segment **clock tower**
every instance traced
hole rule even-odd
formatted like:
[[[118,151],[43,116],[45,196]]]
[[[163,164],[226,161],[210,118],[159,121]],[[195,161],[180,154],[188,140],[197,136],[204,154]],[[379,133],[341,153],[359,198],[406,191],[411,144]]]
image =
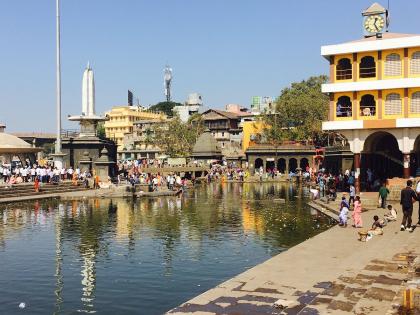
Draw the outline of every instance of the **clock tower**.
[[[381,38],[384,30],[388,31],[387,30],[388,24],[387,18],[388,20],[388,11],[378,3],[373,3],[369,8],[362,12],[363,20],[363,28],[365,37],[378,36],[376,37]]]

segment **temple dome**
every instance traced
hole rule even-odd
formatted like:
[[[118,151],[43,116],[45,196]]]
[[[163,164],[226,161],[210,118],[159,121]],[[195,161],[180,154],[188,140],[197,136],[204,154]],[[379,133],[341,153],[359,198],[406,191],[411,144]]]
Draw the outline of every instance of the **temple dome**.
[[[38,152],[42,149],[33,147],[29,144],[23,140],[13,135],[2,132],[0,132],[0,153],[27,153]]]
[[[218,141],[214,138],[209,130],[206,130],[203,134],[199,136],[193,148],[192,156],[195,157],[220,157],[222,154],[217,142]]]

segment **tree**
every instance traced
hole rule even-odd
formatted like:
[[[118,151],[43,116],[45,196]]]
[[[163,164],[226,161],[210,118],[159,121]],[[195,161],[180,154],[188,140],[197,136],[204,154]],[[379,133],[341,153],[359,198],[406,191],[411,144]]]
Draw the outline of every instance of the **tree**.
[[[171,102],[163,101],[165,102],[160,102],[150,107],[149,110],[162,112],[166,114],[169,117],[173,117],[173,114],[172,109],[176,106],[182,106],[182,104],[180,103],[175,102]]]
[[[106,135],[104,123],[99,123],[97,126],[96,130],[97,134],[97,136],[101,139],[105,139],[106,137]]]
[[[261,119],[266,124],[263,133],[265,140],[277,147],[286,140],[293,141],[312,141],[316,143],[323,139],[322,130],[321,126],[323,121],[327,119],[328,109],[328,96],[321,92],[321,85],[328,80],[327,76],[321,75],[322,76],[312,77],[297,83],[292,83],[290,87],[283,89],[280,96],[276,99],[274,112],[267,112],[262,114]]]
[[[154,139],[156,145],[162,149],[164,153],[172,157],[188,157],[192,152],[193,147],[198,138],[204,131],[204,126],[200,117],[195,116],[191,117],[187,123],[183,123],[177,115],[166,124],[157,126],[154,127],[155,138]]]

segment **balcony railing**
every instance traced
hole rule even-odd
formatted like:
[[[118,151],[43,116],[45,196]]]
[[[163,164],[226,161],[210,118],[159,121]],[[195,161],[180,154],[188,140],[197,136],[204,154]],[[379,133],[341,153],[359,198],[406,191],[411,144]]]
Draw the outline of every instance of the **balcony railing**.
[[[367,78],[376,77],[376,66],[374,67],[361,67],[360,70],[360,78]]]
[[[352,79],[352,69],[347,69],[343,70],[336,70],[336,80],[345,80]]]

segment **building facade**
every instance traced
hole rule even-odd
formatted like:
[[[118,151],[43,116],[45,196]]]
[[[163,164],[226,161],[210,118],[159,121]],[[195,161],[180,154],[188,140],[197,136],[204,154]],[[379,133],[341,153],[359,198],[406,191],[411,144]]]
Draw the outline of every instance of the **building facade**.
[[[155,132],[155,127],[165,125],[168,121],[165,119],[150,119],[146,120],[138,120],[133,123],[133,133],[125,133],[123,140],[123,149],[118,152],[118,159],[153,159],[157,158],[162,151],[159,147],[154,144]]]
[[[251,108],[251,112],[255,114],[267,113],[271,113],[275,108],[275,99],[274,97],[264,96],[254,96],[252,97]]]
[[[209,129],[214,138],[216,139],[222,152],[232,151],[232,149],[237,149],[242,150],[242,141],[243,133],[242,124],[248,119],[253,119],[253,115],[245,112],[237,112],[235,113],[227,111],[213,109],[209,109],[202,114],[202,119],[206,128]]]
[[[178,115],[180,117],[181,121],[185,123],[188,122],[189,118],[195,114],[198,114],[203,105],[203,101],[201,95],[197,93],[191,93],[190,95],[189,93],[187,100],[184,105],[180,106],[176,106],[172,109],[173,113]]]
[[[105,129],[106,137],[115,141],[118,146],[118,151],[122,151],[124,149],[123,144],[124,135],[128,133],[133,133],[134,129],[134,122],[140,120],[145,119],[158,120],[162,119],[166,119],[166,115],[162,113],[158,113],[145,110],[141,107],[135,106],[117,106],[105,113],[108,118],[104,125]]]
[[[329,114],[328,121],[323,122],[323,130],[339,132],[347,138],[354,160],[357,189],[365,182],[367,169],[371,169],[377,178],[404,177],[419,175],[420,140],[420,35],[385,33],[376,34],[359,40],[335,45],[322,46],[320,54],[330,62],[330,82],[322,86],[322,91],[330,95]],[[373,26],[379,29],[379,24]]]

